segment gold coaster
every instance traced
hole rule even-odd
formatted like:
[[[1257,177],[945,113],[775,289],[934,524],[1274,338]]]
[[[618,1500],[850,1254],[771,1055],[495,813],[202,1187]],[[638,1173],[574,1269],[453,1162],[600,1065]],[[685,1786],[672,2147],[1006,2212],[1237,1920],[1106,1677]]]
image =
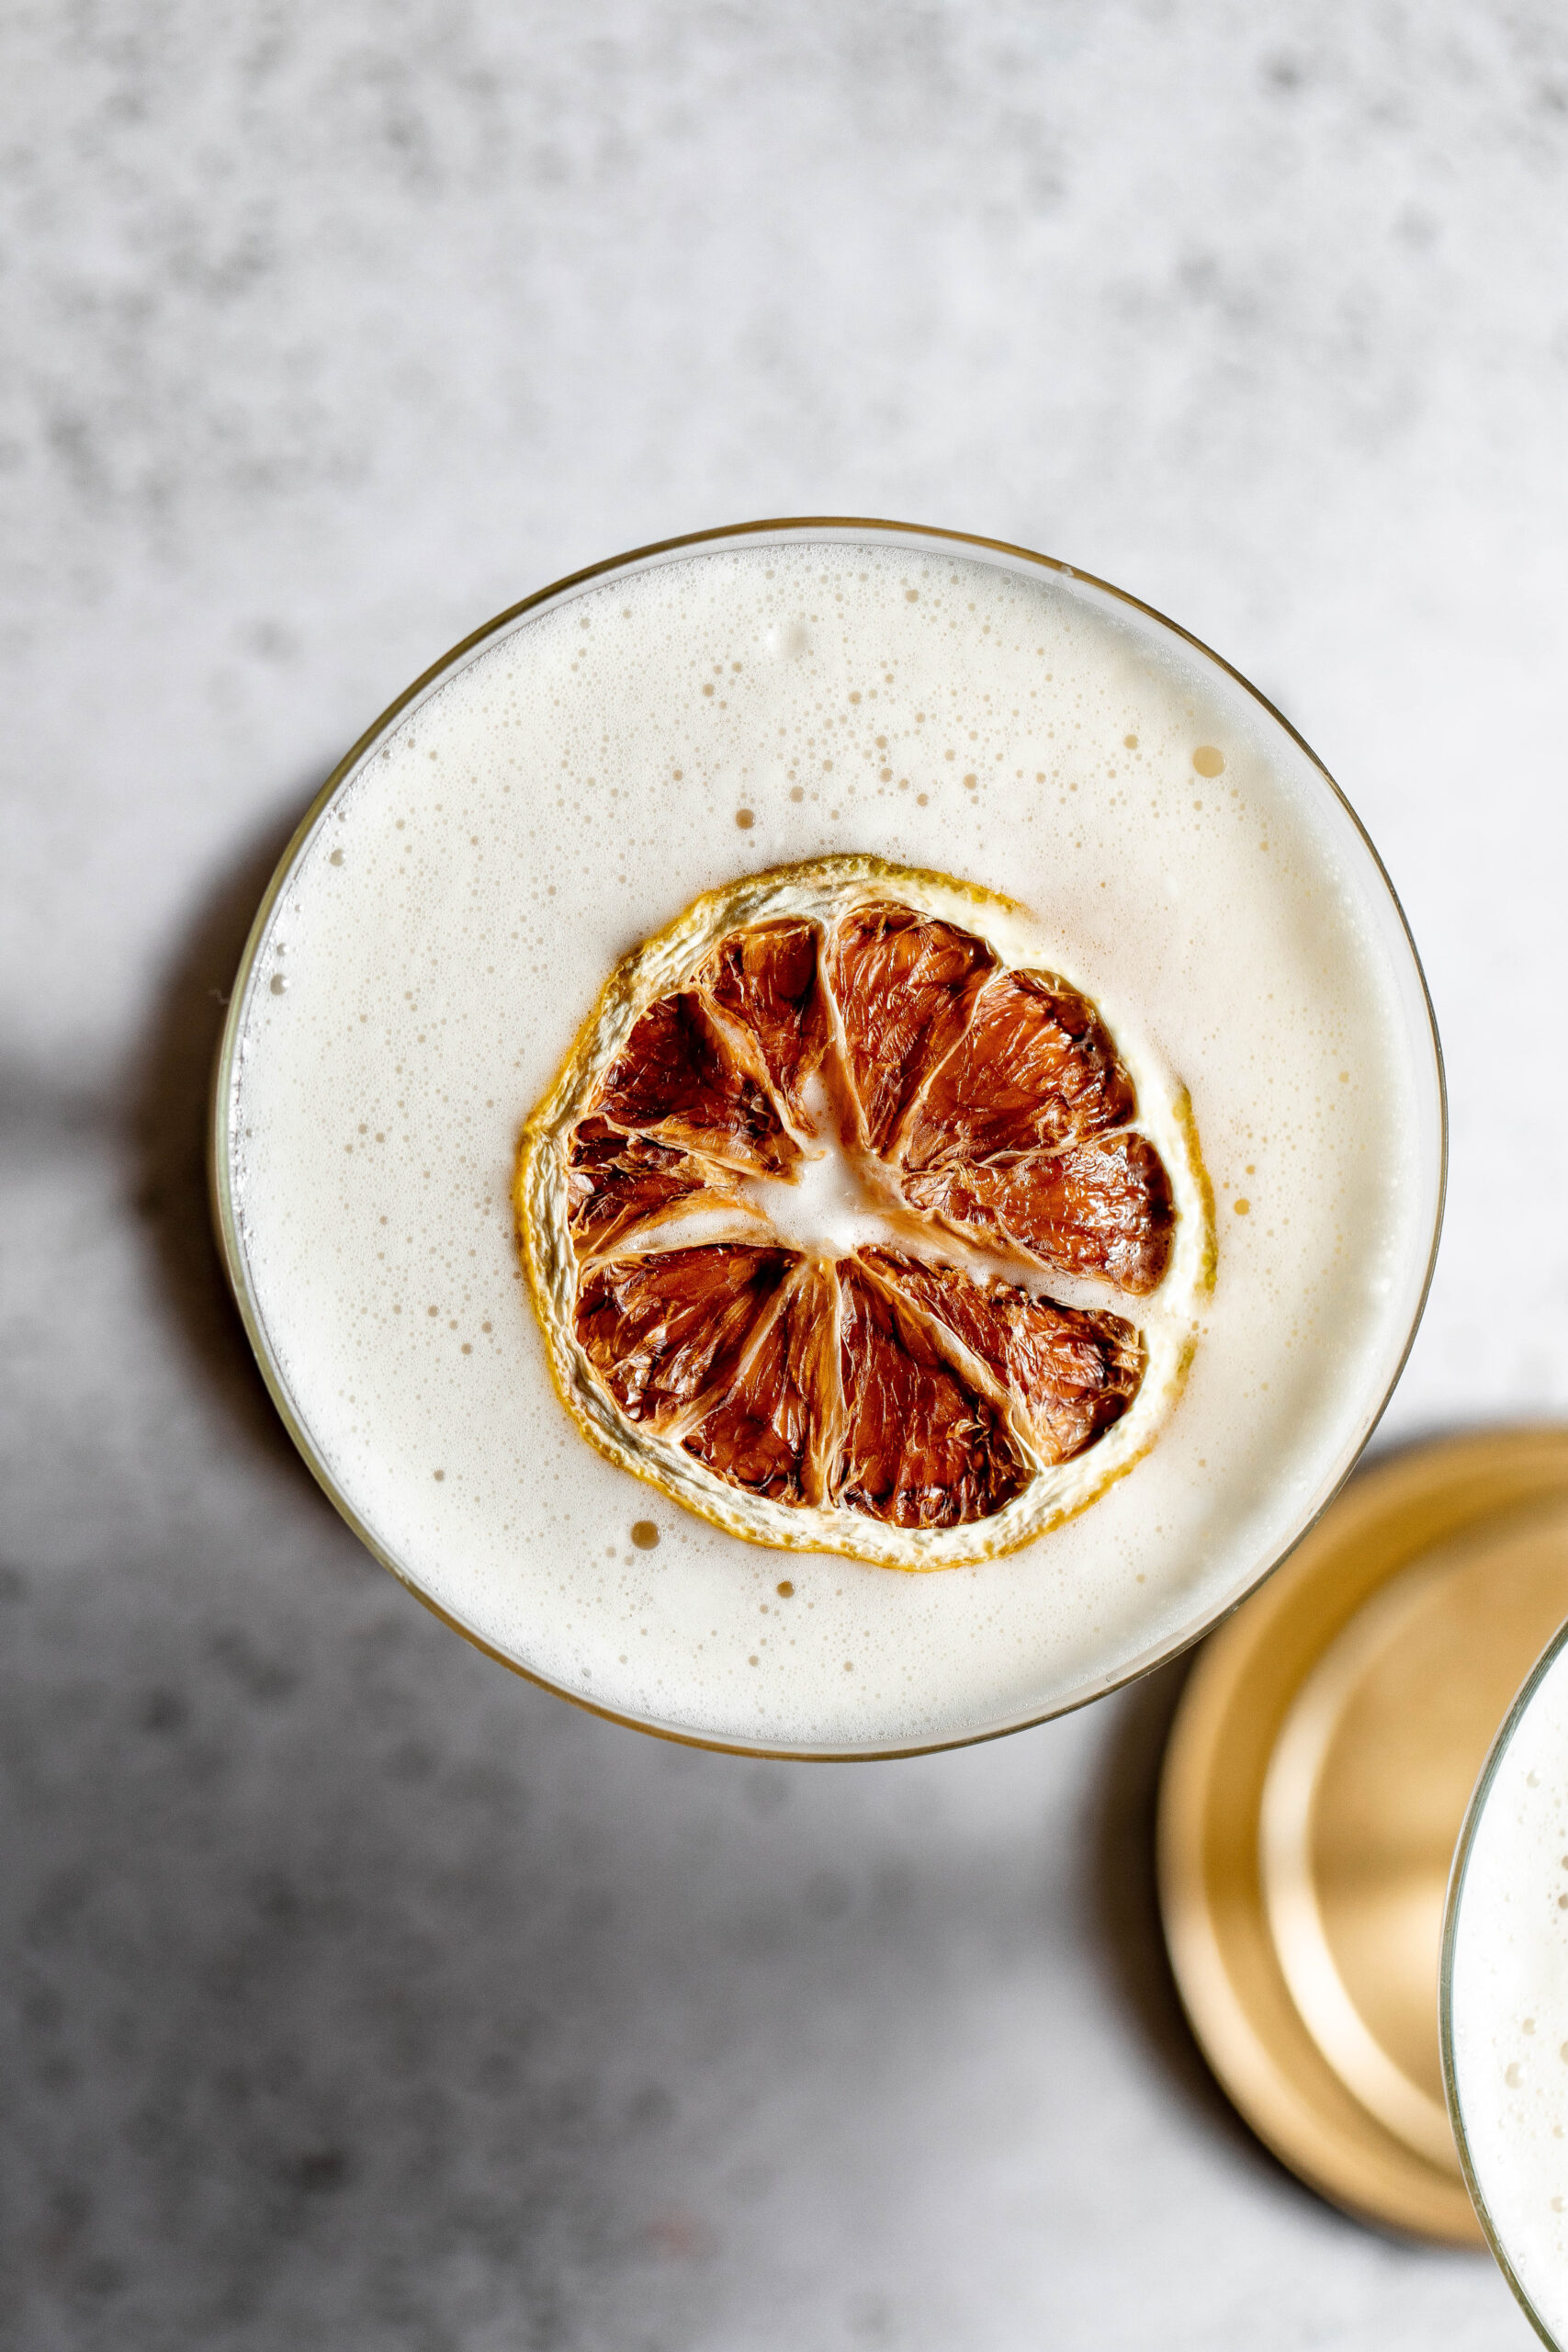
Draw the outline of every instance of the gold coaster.
[[[1334,2203],[1386,2225],[1456,2245],[1483,2245],[1447,2119],[1439,2066],[1438,1969],[1447,1876],[1469,1794],[1518,1685],[1568,1611],[1568,1429],[1490,1431],[1416,1447],[1359,1474],[1284,1565],[1203,1646],[1177,1711],[1163,1771],[1159,1826],[1160,1901],[1173,1966],[1191,2025],[1216,2075],[1247,2121],[1284,2162]]]

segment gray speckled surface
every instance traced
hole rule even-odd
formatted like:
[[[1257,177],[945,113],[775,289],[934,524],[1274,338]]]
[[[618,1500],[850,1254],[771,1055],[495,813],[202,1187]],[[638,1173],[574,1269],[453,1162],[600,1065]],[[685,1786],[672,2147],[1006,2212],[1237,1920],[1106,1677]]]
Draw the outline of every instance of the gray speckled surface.
[[[1486,2263],[1389,2244],[1314,2202],[1235,2126],[1185,2042],[1161,1968],[1148,1883],[1147,1804],[1169,1680],[994,1748],[887,1768],[785,1769],[667,1749],[577,1715],[471,1655],[371,1566],[320,1501],[273,1422],[223,1304],[203,1225],[197,1138],[205,1065],[250,906],[291,817],[360,726],[465,628],[568,568],[660,534],[770,511],[888,512],[1034,543],[1127,584],[1217,644],[1283,706],[1344,780],[1389,861],[1424,947],[1449,1050],[1456,1123],[1450,1227],[1433,1304],[1389,1430],[1568,1405],[1568,1243],[1561,1225],[1564,614],[1568,609],[1568,33],[1551,6],[932,5],[265,5],[228,13],[184,0],[20,5],[0,28],[5,308],[0,1188],[5,1333],[0,1862],[0,2339],[6,2350],[462,2352],[832,2352],[869,2347],[1522,2346],[1527,2332]]]

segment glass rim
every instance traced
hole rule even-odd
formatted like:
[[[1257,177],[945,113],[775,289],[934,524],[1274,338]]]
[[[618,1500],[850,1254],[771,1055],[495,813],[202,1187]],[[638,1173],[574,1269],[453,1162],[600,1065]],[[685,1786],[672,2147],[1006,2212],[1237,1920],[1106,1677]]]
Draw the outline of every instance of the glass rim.
[[[1468,1870],[1480,1824],[1501,1766],[1540,1687],[1568,1646],[1567,1621],[1551,1639],[1523,1681],[1495,1735],[1470,1796],[1450,1867],[1445,1903],[1439,1969],[1439,2051],[1445,2100],[1463,2176],[1489,2248],[1527,2319],[1551,2352],[1562,2352],[1560,2339],[1550,2332],[1514,2267],[1477,2176],[1466,2132],[1454,2058],[1452,2018],[1453,1975],[1460,1915]]]
[[[475,628],[419,674],[361,733],[312,797],[277,860],[253,920],[232,985],[213,1070],[208,1126],[208,1172],[210,1210],[226,1278],[259,1370],[285,1428],[320,1487],[359,1541],[440,1622],[520,1678],[604,1720],[682,1746],[745,1757],[802,1762],[876,1762],[986,1744],[1066,1714],[1135,1683],[1195,1646],[1236,1610],[1283,1564],[1337,1497],[1362,1456],[1403,1374],[1429,1296],[1444,1221],[1449,1163],[1449,1114],[1445,1067],[1430,990],[1404,909],[1381,855],[1351,802],[1299,730],[1246,675],[1196,635],[1150,604],[1083,568],[1010,541],[939,526],[855,515],[808,515],[745,521],[650,542],[562,576]],[[866,1747],[814,1749],[715,1736],[637,1717],[588,1698],[502,1651],[427,1592],[368,1528],[338,1486],[296,1412],[252,1290],[232,1197],[230,1120],[235,1057],[254,967],[273,910],[303,850],[339,787],[394,722],[478,649],[530,614],[598,580],[690,550],[792,535],[802,540],[908,539],[973,549],[1082,585],[1142,616],[1192,649],[1241,689],[1294,743],[1348,820],[1386,896],[1415,976],[1432,1060],[1437,1128],[1437,1176],[1431,1235],[1407,1333],[1381,1396],[1333,1483],[1300,1526],[1242,1589],[1199,1624],[1086,1690],[1012,1722],[939,1738]]]

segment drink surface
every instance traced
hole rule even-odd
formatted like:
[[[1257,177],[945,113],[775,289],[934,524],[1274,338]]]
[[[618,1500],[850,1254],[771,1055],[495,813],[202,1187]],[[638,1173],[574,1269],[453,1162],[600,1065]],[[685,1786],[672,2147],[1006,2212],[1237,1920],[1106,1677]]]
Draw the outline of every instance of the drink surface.
[[[1415,967],[1374,860],[1307,755],[1245,688],[1173,633],[1084,582],[920,543],[771,540],[671,558],[574,590],[491,638],[378,737],[323,810],[277,897],[238,1013],[227,1116],[235,1223],[252,1303],[297,1419],[329,1476],[384,1555],[466,1629],[558,1687],[635,1720],[745,1746],[854,1751],[977,1736],[1087,1697],[1189,1637],[1257,1578],[1325,1499],[1364,1436],[1400,1362],[1426,1279],[1438,1186],[1435,1071]],[[829,1555],[769,1553],[698,1521],[593,1453],[555,1397],[520,1272],[508,1198],[518,1135],[615,962],[703,891],[751,870],[837,852],[869,853],[982,884],[1021,901],[1041,968],[1064,974],[1188,1089],[1216,1198],[1219,1262],[1185,1394],[1153,1451],[1086,1512],[1016,1555],[919,1578]]]
[[[1558,2344],[1568,2343],[1568,1648],[1550,1663],[1514,1724],[1472,1825],[1451,1938],[1448,2023],[1452,2073],[1468,2153],[1495,2233],[1530,2305]]]

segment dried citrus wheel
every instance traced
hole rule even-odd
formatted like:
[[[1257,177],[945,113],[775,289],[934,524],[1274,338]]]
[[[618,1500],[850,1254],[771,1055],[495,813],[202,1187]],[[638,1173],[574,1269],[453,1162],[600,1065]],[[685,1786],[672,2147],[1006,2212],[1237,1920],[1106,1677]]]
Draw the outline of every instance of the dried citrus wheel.
[[[1071,981],[1038,965],[1022,910],[980,888],[857,856],[761,873],[707,895],[620,965],[524,1136],[515,1193],[522,1246],[558,1392],[587,1436],[612,1459],[739,1537],[784,1548],[829,1550],[905,1570],[954,1566],[1017,1547],[1089,1502],[1146,1450],[1180,1389],[1213,1259],[1212,1209],[1186,1094]]]

